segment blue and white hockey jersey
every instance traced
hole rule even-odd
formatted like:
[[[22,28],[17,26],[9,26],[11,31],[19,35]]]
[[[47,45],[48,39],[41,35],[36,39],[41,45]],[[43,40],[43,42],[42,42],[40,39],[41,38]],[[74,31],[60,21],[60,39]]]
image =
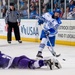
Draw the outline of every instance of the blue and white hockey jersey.
[[[44,23],[44,30],[49,30],[47,29],[54,28],[56,26],[58,26],[62,23],[61,22],[60,18],[54,19],[52,17],[53,13],[45,13],[42,17],[46,19],[46,21]]]
[[[42,24],[44,25],[43,28],[44,31],[49,31],[51,28],[55,30],[55,32],[56,33],[52,34],[49,35],[53,36],[59,31],[57,31],[60,24],[62,23],[60,18],[55,19],[53,18],[52,17],[54,13],[48,12],[44,14],[41,18],[41,19],[38,20],[39,25]]]

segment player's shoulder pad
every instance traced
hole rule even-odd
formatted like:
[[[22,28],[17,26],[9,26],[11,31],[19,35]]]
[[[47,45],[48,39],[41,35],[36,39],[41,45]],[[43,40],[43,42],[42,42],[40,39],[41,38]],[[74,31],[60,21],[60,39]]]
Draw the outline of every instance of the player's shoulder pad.
[[[61,19],[59,17],[57,20],[58,24],[62,24]]]
[[[43,17],[49,13],[47,12],[43,14],[42,17]]]
[[[52,16],[54,13],[52,12],[47,12]]]

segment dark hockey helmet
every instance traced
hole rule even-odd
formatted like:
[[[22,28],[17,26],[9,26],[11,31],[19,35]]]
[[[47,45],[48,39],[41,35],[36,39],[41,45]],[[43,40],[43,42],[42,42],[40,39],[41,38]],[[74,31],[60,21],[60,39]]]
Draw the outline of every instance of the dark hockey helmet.
[[[61,10],[59,9],[55,9],[54,14],[56,12],[60,14],[61,14]]]

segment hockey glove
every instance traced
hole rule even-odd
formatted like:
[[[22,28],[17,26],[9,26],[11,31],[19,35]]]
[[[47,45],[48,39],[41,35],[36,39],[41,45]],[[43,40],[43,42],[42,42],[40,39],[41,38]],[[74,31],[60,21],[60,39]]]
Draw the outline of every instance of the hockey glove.
[[[40,25],[44,23],[45,19],[46,18],[40,17],[38,17],[38,24]]]
[[[45,31],[46,36],[49,36],[50,35],[50,31]]]
[[[40,25],[44,23],[44,21],[42,20],[38,20],[38,24]]]
[[[45,31],[46,35],[47,36],[51,35],[55,35],[57,32],[57,30],[56,32],[54,28],[51,28],[47,31]]]

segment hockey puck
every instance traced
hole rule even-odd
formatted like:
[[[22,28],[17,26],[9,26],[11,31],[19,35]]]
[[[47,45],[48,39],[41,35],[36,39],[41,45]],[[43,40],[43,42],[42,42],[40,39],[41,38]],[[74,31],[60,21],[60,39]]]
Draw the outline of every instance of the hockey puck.
[[[66,59],[63,59],[63,61],[66,61]]]

